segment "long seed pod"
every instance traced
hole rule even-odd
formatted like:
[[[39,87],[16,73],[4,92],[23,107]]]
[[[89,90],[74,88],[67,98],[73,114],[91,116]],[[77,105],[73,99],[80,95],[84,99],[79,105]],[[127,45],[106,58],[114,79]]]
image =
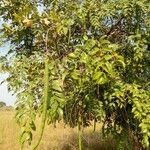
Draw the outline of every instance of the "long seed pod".
[[[48,68],[49,64],[48,50],[47,45],[48,39],[48,35],[49,29],[47,32],[46,39],[46,43],[45,41],[46,45],[46,49],[45,64],[44,79],[44,96],[43,107],[42,120],[40,129],[39,133],[39,137],[36,144],[33,146],[32,150],[36,150],[40,143],[42,138],[45,126],[47,115],[48,102],[49,98],[49,66]]]
[[[36,150],[39,145],[42,138],[45,126],[47,115],[48,100],[49,93],[48,95],[49,89],[49,74],[48,63],[48,59],[46,56],[45,63],[45,73],[44,77],[45,75],[44,80],[44,97],[43,108],[43,112],[41,125],[39,133],[39,137],[37,143],[33,146],[32,150]]]

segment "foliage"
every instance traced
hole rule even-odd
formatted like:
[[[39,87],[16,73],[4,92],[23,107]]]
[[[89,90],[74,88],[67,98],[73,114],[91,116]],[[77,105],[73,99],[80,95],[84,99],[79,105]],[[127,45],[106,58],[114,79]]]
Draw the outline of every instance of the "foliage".
[[[6,58],[2,58],[2,63],[1,68],[9,73],[8,81],[10,90],[14,91],[17,95],[17,100],[16,105],[18,110],[16,116],[18,122],[22,128],[21,141],[22,144],[27,141],[31,144],[32,138],[32,130],[36,130],[35,119],[37,115],[46,114],[47,123],[52,123],[63,119],[65,123],[73,127],[77,125],[80,117],[82,126],[88,126],[92,120],[103,122],[103,132],[105,136],[111,133],[114,135],[123,135],[126,129],[128,137],[136,136],[144,147],[149,147],[150,137],[150,80],[149,76],[150,70],[150,62],[149,58],[150,54],[150,8],[149,1],[143,0],[135,0],[131,1],[127,0],[105,0],[101,1],[95,0],[78,0],[74,1],[66,0],[43,1],[33,0],[26,0],[18,1],[10,0],[0,1],[0,15],[4,22],[1,29],[1,41],[4,43],[9,42],[11,46]],[[43,79],[45,74],[45,58],[48,57],[49,62],[48,66],[49,78],[48,102],[46,107],[44,107],[44,84],[46,84]]]

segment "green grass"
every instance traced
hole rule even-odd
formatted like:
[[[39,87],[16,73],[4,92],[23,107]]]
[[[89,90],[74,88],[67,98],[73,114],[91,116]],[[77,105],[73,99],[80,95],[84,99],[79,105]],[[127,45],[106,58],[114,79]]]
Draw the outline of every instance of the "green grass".
[[[55,129],[53,125],[47,126],[46,127],[41,143],[38,149],[39,150],[77,150],[78,148],[77,132],[77,128],[71,129],[73,128],[65,127],[64,129],[64,125],[63,123],[59,123]],[[14,118],[15,112],[13,111],[4,110],[0,110],[0,150],[20,150],[19,139],[19,128],[16,123]],[[109,140],[104,140],[101,135],[100,128],[101,130],[101,124],[98,124],[97,127],[96,132],[93,132],[93,127],[85,128],[83,131],[82,140],[83,138],[83,144],[84,150],[115,150],[115,144],[113,139],[109,138]],[[37,141],[36,140],[36,135],[39,133],[35,133],[33,142]],[[30,147],[26,146],[25,150],[30,150]]]

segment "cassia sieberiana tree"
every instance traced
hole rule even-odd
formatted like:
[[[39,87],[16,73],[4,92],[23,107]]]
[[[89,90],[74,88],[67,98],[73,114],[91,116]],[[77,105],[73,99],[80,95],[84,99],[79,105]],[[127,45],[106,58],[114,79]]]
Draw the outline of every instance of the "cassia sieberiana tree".
[[[150,141],[150,67],[150,4],[149,0],[135,0],[131,1],[127,0],[53,0],[0,0],[0,15],[2,22],[1,30],[0,28],[1,44],[10,44],[10,48],[6,56],[1,57],[1,63],[0,68],[1,72],[8,72],[9,76],[7,80],[9,87],[17,96],[16,107],[17,111],[16,116],[17,121],[21,128],[21,132],[20,141],[22,146],[26,141],[31,145],[33,131],[37,128],[35,121],[36,117],[40,115],[42,119],[41,129],[39,139],[32,149],[36,149],[38,146],[42,137],[45,123],[51,124],[63,119],[65,123],[73,127],[78,126],[79,132],[79,149],[82,150],[81,139],[81,126],[85,127],[90,125],[91,121],[101,121],[103,124],[103,135],[111,134],[115,136],[119,136],[126,135],[128,142],[136,138],[143,148],[148,148]]]

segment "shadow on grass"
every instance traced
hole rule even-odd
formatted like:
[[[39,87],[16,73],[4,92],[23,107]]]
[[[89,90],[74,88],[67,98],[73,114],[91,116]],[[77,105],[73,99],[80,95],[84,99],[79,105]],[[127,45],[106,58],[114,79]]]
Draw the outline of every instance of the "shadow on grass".
[[[82,144],[83,150],[115,150],[115,143],[113,139],[111,138],[107,139],[103,139],[101,134],[99,133],[101,132],[90,132],[86,133],[83,133],[82,138]],[[73,132],[75,133],[71,133],[62,139],[60,141],[60,145],[59,143],[58,147],[57,147],[52,150],[78,150],[78,140],[77,136],[78,137],[77,133]],[[50,150],[52,148],[48,149]]]

